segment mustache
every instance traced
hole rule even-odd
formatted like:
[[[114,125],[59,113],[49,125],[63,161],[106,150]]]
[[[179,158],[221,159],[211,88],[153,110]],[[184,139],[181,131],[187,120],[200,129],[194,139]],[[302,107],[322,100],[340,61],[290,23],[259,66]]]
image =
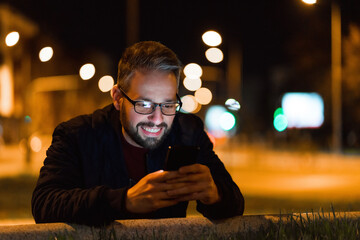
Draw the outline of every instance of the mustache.
[[[148,127],[157,127],[161,128],[162,127],[167,128],[168,126],[167,124],[163,122],[157,125],[153,124],[155,123],[149,122],[141,122],[137,124],[136,127],[141,127],[139,126]]]

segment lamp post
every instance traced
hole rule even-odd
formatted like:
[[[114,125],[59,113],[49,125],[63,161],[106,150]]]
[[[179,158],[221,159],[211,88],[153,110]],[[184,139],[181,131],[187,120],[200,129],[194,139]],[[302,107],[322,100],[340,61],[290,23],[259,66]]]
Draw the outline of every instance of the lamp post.
[[[336,2],[336,0],[332,0],[331,3],[331,84],[332,106],[332,145],[334,153],[341,153],[342,149],[342,90],[342,73],[341,50],[341,13],[339,5]],[[301,0],[308,4],[315,4],[317,0]]]
[[[333,150],[337,153],[340,153],[342,150],[342,105],[341,107],[342,101],[341,102],[342,92],[342,85],[341,87],[342,79],[342,75],[341,52],[341,14],[340,9],[337,3],[333,0],[331,7],[331,68],[332,90],[332,102],[333,110],[332,108],[333,134],[332,142],[333,146]]]

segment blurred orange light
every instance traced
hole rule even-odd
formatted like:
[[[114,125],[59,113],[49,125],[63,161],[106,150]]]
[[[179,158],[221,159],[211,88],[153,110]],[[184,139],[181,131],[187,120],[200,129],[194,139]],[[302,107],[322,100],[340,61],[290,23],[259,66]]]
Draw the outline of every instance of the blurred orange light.
[[[30,146],[31,150],[35,152],[39,152],[41,150],[42,146],[42,142],[40,138],[36,136],[32,136],[30,139]]]
[[[94,76],[95,72],[95,66],[93,64],[89,63],[84,65],[80,68],[80,73],[79,71],[80,77],[84,80],[88,80],[90,79]]]
[[[193,79],[199,78],[201,77],[203,72],[201,66],[195,63],[190,63],[185,66],[184,70],[183,70],[186,77]]]
[[[196,111],[199,105],[194,96],[190,95],[186,95],[181,98],[181,100],[183,104],[181,110],[188,113],[192,113]]]
[[[208,61],[212,62],[213,63],[220,63],[223,59],[224,55],[223,57],[223,52],[218,48],[209,48],[205,53],[205,55]]]
[[[210,103],[212,99],[212,95],[211,91],[207,88],[199,88],[195,93],[195,97],[197,102],[203,105],[206,105]]]
[[[99,89],[103,92],[107,92],[111,90],[114,84],[114,80],[111,76],[107,75],[105,76],[104,76],[99,80],[98,85]]]
[[[188,90],[191,91],[195,91],[201,87],[202,83],[201,79],[200,78],[192,79],[191,79],[187,77],[185,77],[183,83],[184,87]]]
[[[53,54],[53,49],[50,47],[45,47],[41,49],[39,53],[39,57],[41,62],[46,62],[50,60],[52,58]]]
[[[15,45],[16,45],[19,40],[20,36],[18,32],[14,31],[10,33],[6,36],[5,41],[6,45],[10,47],[14,46]]]
[[[205,44],[209,46],[214,47],[220,45],[222,43],[222,39],[220,34],[215,31],[207,31],[202,35],[202,39]]]
[[[12,115],[14,108],[14,83],[13,76],[11,72],[11,69],[7,66],[9,65],[4,65],[0,66],[0,115],[8,117]]]

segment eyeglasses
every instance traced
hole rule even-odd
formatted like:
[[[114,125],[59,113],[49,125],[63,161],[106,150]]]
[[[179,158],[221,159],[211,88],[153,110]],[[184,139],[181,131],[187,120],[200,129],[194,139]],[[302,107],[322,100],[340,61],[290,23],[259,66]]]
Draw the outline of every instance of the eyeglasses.
[[[146,115],[150,114],[154,112],[157,106],[159,106],[161,110],[162,114],[169,116],[174,115],[181,109],[182,103],[178,94],[176,94],[177,100],[177,102],[153,103],[155,102],[139,100],[135,101],[130,98],[121,88],[119,88],[122,93],[127,100],[134,105],[134,111],[137,113],[141,114]]]

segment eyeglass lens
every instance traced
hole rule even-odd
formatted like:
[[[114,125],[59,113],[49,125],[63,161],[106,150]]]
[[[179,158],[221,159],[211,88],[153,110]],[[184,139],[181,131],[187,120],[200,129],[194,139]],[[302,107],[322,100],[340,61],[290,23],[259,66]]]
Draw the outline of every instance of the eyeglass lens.
[[[158,105],[160,106],[161,110],[161,112],[165,115],[174,115],[179,108],[179,104],[177,103],[166,103],[156,104],[151,102],[147,102],[143,101],[145,102],[137,102],[135,105],[135,111],[139,113],[145,114],[149,114],[153,112]]]

